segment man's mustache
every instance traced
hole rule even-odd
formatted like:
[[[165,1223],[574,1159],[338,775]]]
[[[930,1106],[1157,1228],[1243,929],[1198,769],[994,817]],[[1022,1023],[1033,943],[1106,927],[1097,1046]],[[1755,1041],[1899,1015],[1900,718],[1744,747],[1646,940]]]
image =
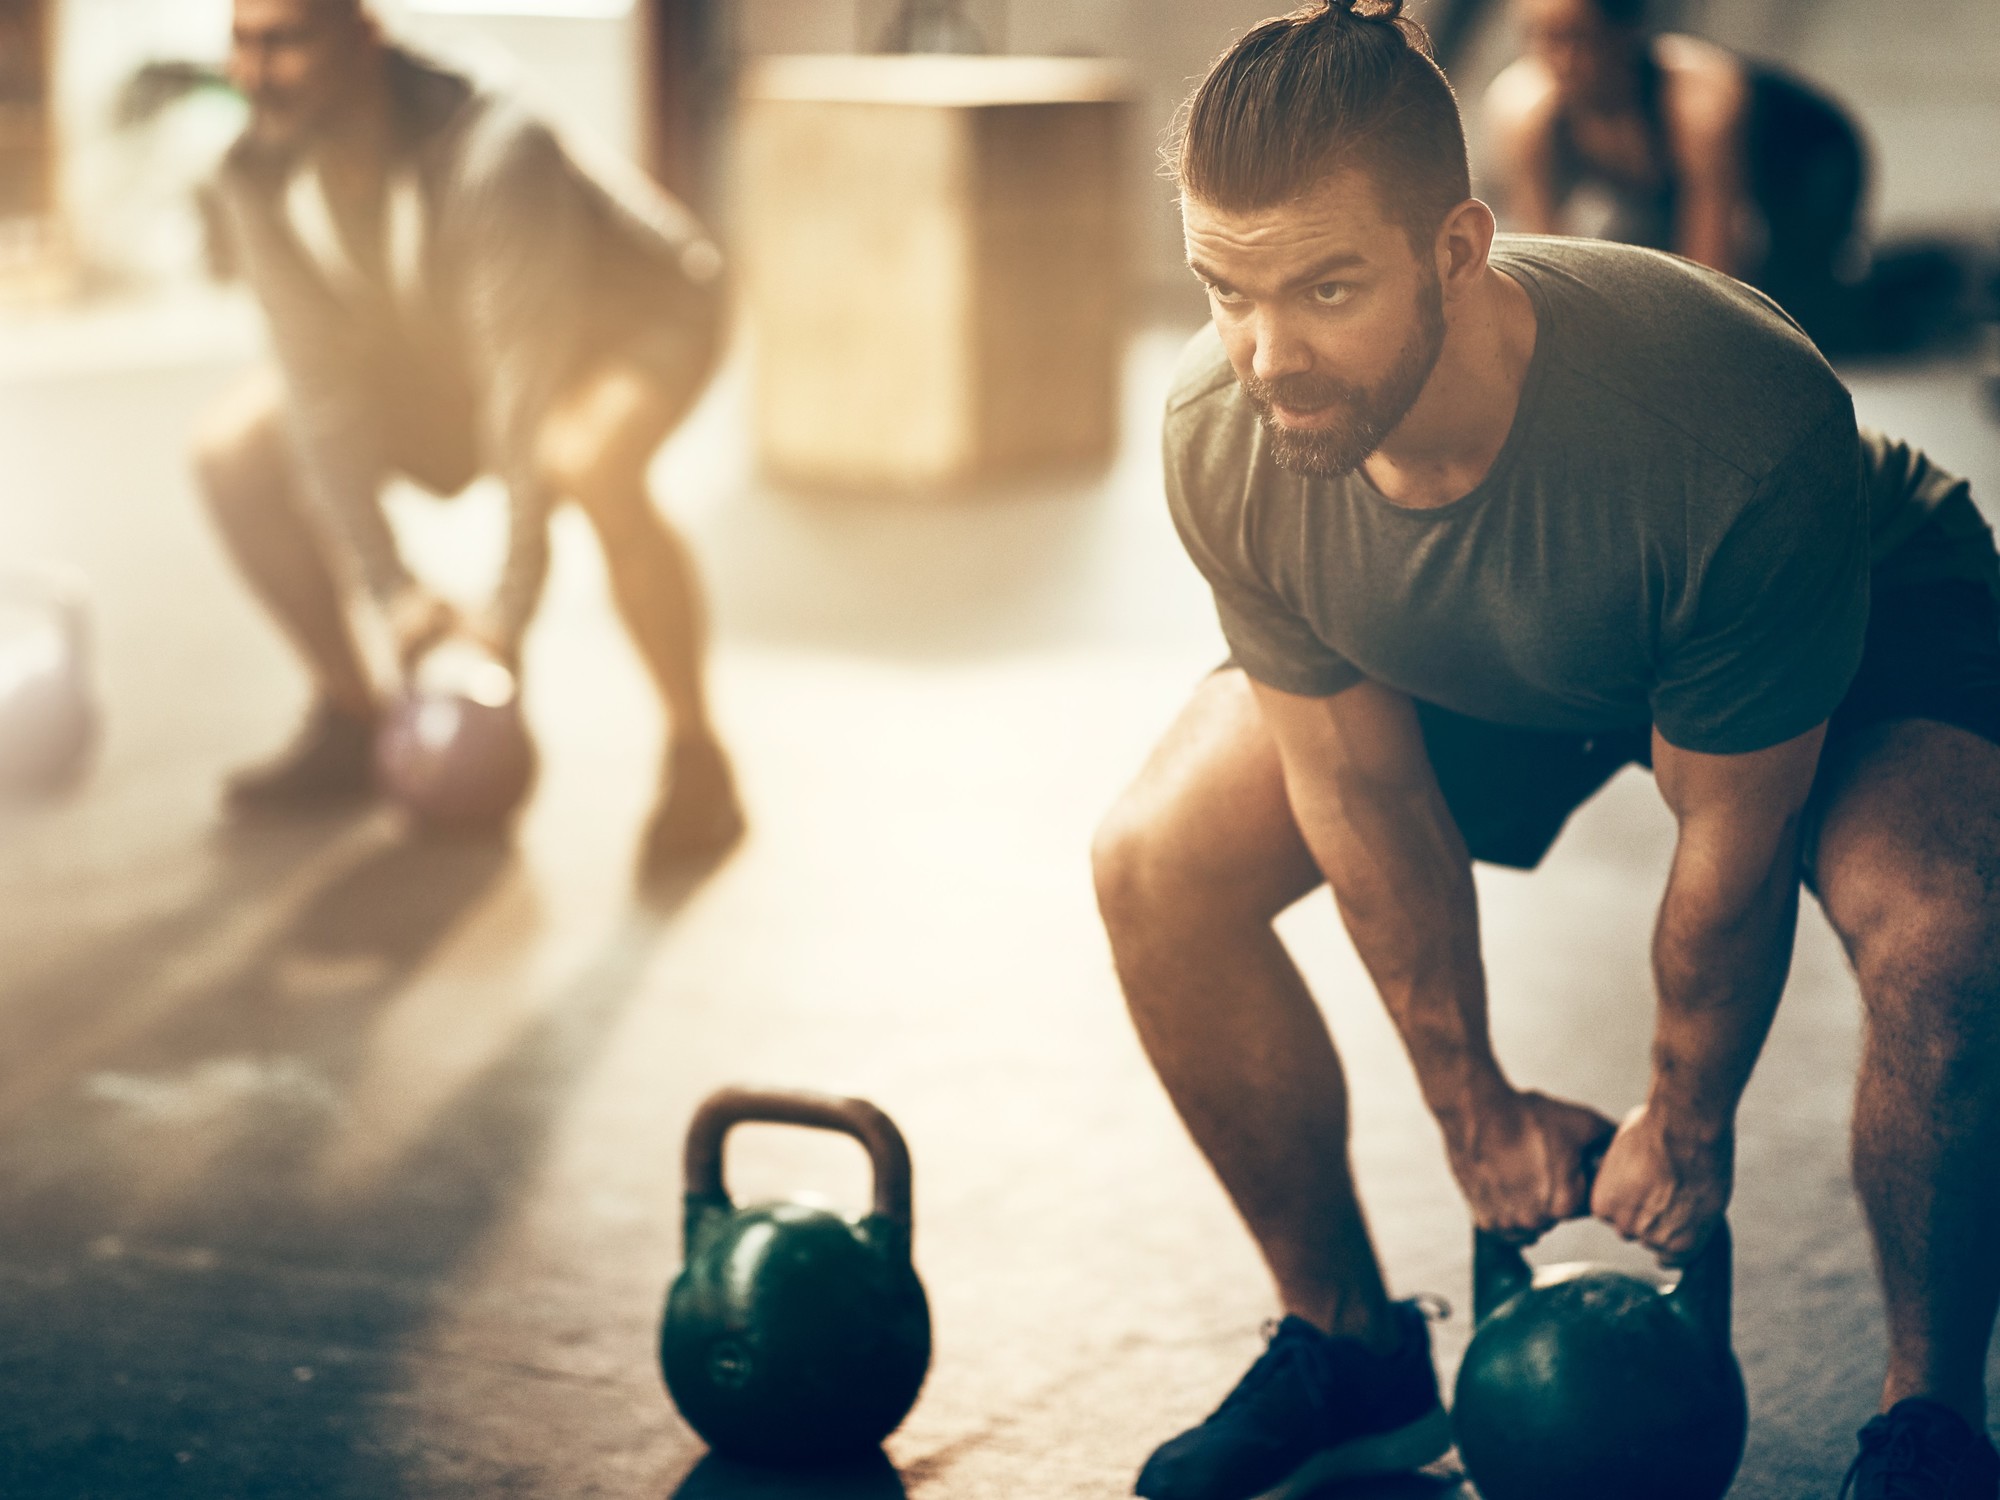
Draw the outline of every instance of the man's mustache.
[[[1303,373],[1281,377],[1268,382],[1253,376],[1243,379],[1245,394],[1259,409],[1267,412],[1275,405],[1295,411],[1316,411],[1335,404],[1356,405],[1364,394],[1349,383],[1330,376]]]

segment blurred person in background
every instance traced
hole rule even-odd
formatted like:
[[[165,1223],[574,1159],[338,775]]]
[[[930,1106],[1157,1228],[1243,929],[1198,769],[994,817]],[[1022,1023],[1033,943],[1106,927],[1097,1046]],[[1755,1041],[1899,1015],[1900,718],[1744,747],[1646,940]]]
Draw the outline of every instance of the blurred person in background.
[[[1669,250],[1756,285],[1786,309],[1823,348],[1845,353],[1914,344],[1929,334],[1956,301],[1962,273],[1949,253],[1913,250],[1869,266],[1864,221],[1869,164],[1860,132],[1841,106],[1796,78],[1692,36],[1649,31],[1647,0],[1512,0],[1526,52],[1493,80],[1485,101],[1505,220],[1518,232],[1584,235]]]
[[[222,260],[246,278],[266,313],[275,361],[218,404],[196,439],[196,469],[209,509],[237,566],[306,662],[316,695],[300,737],[274,760],[231,777],[225,797],[232,810],[305,808],[369,794],[379,695],[359,649],[344,584],[356,577],[385,617],[405,671],[446,638],[471,638],[515,670],[548,570],[548,514],[564,498],[580,504],[602,545],[617,606],[665,702],[670,735],[663,787],[642,855],[649,868],[726,846],[742,828],[730,767],[710,722],[702,681],[704,614],[688,549],[651,502],[645,477],[652,455],[704,388],[721,339],[720,253],[681,205],[618,163],[584,163],[519,102],[390,43],[363,0],[235,0],[229,71],[252,111],[211,192]],[[404,565],[380,501],[383,484],[399,475],[446,496],[491,472],[510,490],[510,540],[498,585],[484,609],[464,615],[421,584]]]

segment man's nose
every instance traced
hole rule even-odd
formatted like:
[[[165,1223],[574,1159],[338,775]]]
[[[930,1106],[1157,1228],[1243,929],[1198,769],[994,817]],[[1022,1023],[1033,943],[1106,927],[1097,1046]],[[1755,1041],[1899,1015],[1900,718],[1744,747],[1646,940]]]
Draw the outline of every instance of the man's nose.
[[[1280,315],[1262,314],[1254,322],[1255,346],[1251,368],[1258,379],[1267,383],[1292,375],[1304,373],[1312,367],[1311,351],[1290,320]]]

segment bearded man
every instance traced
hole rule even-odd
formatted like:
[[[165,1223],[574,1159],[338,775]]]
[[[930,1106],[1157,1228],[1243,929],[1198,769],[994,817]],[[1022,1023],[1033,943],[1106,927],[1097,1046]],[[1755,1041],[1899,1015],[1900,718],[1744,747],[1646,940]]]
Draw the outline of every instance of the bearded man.
[[[1863,1426],[1850,1482],[1857,1500],[1995,1500],[2000,1464],[1984,1428],[1985,1364],[2000,1285],[2000,562],[1965,486],[1904,445],[1857,430],[1850,396],[1799,329],[1762,295],[1714,271],[1653,251],[1595,242],[1502,236],[1470,190],[1457,104],[1397,0],[1335,0],[1253,28],[1223,56],[1189,101],[1177,156],[1188,262],[1207,288],[1213,324],[1188,346],[1167,405],[1167,499],[1186,547],[1212,588],[1233,661],[1206,681],[1100,832],[1095,859],[1101,906],[1137,1032],[1170,1097],[1263,1251],[1285,1314],[1266,1352],[1214,1416],[1155,1452],[1136,1489],[1154,1500],[1237,1500],[1428,1463],[1449,1445],[1420,1309],[1388,1292],[1349,1167],[1347,1092],[1328,1028],[1271,924],[1324,881],[1403,1040],[1476,1224],[1520,1241],[1589,1213],[1672,1264],[1686,1264],[1717,1230],[1732,1189],[1734,1118],[1786,978],[1802,881],[1847,947],[1867,1017],[1852,1140],[1854,1178],[1875,1244],[1890,1337],[1881,1413]],[[1648,764],[1679,828],[1654,937],[1656,1028],[1648,1096],[1623,1122],[1519,1086],[1499,1067],[1490,1038],[1471,861],[1533,867],[1570,813],[1624,764]]]
[[[662,791],[642,856],[650,869],[727,845],[742,826],[729,767],[711,724],[702,685],[703,617],[692,564],[646,491],[647,464],[706,384],[721,336],[720,255],[688,212],[632,170],[580,159],[520,103],[389,43],[362,0],[235,0],[230,75],[250,104],[250,123],[223,163],[213,195],[226,258],[246,277],[265,311],[276,359],[213,412],[197,441],[196,466],[211,513],[238,567],[304,659],[316,691],[305,731],[280,759],[232,778],[227,799],[236,809],[308,806],[368,792],[377,697],[348,613],[345,583],[356,575],[387,619],[406,668],[449,634],[471,636],[514,667],[545,580],[550,508],[573,498],[601,540],[615,602],[665,702],[670,738]],[[380,504],[381,486],[397,475],[449,496],[485,472],[500,475],[511,494],[510,541],[499,583],[485,609],[463,620],[406,569]]]

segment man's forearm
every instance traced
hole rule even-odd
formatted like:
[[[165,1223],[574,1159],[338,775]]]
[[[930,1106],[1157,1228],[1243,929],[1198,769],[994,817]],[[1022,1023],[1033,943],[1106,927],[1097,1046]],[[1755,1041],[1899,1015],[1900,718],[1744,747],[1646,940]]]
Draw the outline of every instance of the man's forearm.
[[[1468,855],[1447,811],[1431,799],[1394,793],[1380,797],[1360,797],[1343,806],[1301,809],[1305,837],[1332,890],[1348,932],[1406,1045],[1428,1106],[1448,1128],[1505,1085],[1491,1047],[1484,973],[1479,950],[1477,906]]]
[[[1721,878],[1684,833],[1661,908],[1653,949],[1658,1008],[1650,1102],[1678,1131],[1711,1136],[1727,1132],[1772,1022],[1788,970],[1797,915],[1796,834],[1788,829],[1765,869],[1748,881]]]

